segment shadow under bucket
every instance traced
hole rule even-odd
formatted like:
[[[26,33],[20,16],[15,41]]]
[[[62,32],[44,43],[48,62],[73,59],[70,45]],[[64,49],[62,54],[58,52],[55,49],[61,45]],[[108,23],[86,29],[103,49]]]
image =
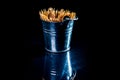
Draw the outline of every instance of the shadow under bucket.
[[[70,48],[70,44],[72,32],[74,23],[74,20],[77,20],[77,18],[73,20],[65,20],[62,22],[52,22],[42,21],[43,33],[44,35],[45,49],[50,52],[64,52],[69,50]]]

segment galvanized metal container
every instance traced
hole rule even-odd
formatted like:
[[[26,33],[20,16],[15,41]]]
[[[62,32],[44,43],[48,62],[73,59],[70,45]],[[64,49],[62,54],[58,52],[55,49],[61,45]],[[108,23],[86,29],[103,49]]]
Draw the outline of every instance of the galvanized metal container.
[[[50,52],[64,52],[69,50],[70,48],[71,37],[74,23],[74,20],[77,20],[77,18],[73,20],[67,19],[67,18],[62,22],[50,22],[42,21],[43,33],[44,35],[45,49]]]

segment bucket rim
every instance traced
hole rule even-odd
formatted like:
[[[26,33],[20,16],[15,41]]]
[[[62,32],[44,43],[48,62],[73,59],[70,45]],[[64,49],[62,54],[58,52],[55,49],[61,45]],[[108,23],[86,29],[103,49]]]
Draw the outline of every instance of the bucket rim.
[[[78,20],[78,17],[77,17],[73,19],[68,18],[64,18],[66,19],[60,22],[53,22],[45,21],[41,19],[39,19],[43,22],[52,23],[61,23],[65,21],[73,21]]]

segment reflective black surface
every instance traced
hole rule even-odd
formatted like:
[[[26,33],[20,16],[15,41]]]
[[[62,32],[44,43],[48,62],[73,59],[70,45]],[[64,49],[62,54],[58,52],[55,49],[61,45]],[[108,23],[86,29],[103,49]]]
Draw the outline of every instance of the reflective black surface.
[[[60,53],[52,53],[44,50],[44,48],[40,48],[40,47],[38,48],[37,46],[33,48],[32,49],[31,51],[30,49],[30,53],[31,53],[32,50],[32,53],[33,54],[27,54],[30,56],[26,59],[28,59],[28,62],[24,64],[26,65],[25,72],[25,80],[43,80],[41,79],[50,80],[73,80],[71,79],[78,80],[88,80],[90,79],[90,75],[88,75],[89,73],[89,67],[86,55],[86,51],[84,51],[84,47],[82,48],[77,49],[73,48],[69,51]]]
[[[45,63],[44,70],[44,76],[45,80],[72,80],[70,78],[73,76],[71,75],[75,76],[72,74],[75,74],[75,71],[72,69],[70,57],[70,51],[66,51],[68,52],[58,53],[54,53],[46,52],[45,59],[44,65]]]

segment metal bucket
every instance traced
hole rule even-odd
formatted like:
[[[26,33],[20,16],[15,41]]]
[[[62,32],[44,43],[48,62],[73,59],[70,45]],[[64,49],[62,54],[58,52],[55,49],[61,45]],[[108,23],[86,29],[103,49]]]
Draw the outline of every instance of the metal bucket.
[[[42,21],[43,33],[44,35],[45,49],[50,52],[64,52],[69,50],[70,48],[70,44],[72,32],[73,28],[74,20],[77,20],[77,18],[73,20],[72,20],[67,19],[62,22],[50,22]]]

